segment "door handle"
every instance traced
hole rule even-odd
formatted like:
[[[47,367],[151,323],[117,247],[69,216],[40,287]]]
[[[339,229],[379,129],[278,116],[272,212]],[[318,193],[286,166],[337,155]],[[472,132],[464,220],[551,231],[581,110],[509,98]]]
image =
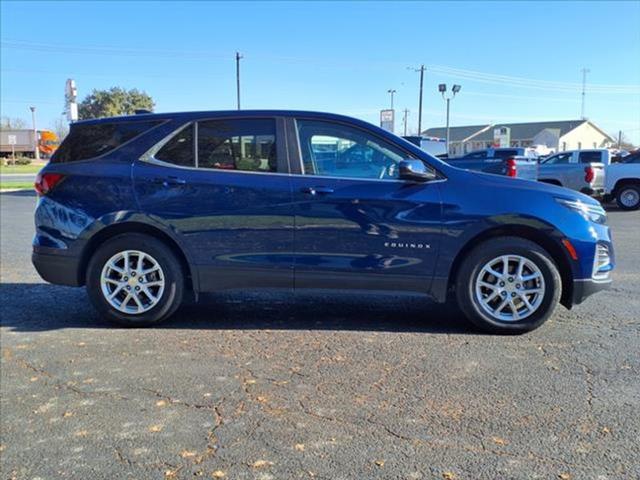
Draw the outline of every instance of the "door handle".
[[[305,187],[301,189],[301,192],[304,193],[312,195],[325,195],[330,194],[334,192],[334,189],[329,187],[319,186],[315,186],[317,187]]]
[[[153,183],[161,184],[166,187],[171,186],[179,185],[183,185],[186,184],[186,180],[183,179],[175,176],[169,176],[167,177],[157,177],[153,179]]]

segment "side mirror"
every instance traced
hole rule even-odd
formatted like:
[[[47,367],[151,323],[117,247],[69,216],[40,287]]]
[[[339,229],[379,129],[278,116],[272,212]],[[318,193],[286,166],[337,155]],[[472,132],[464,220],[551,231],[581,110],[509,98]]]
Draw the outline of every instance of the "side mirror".
[[[412,159],[410,160],[402,160],[399,164],[399,178],[403,180],[423,182],[433,180],[436,178],[435,172],[426,166],[422,161]]]

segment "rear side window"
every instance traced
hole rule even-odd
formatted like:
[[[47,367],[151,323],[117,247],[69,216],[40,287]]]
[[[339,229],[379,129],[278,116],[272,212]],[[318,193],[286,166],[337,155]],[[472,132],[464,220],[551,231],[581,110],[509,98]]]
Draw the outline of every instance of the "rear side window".
[[[181,166],[191,167],[195,166],[193,123],[179,132],[170,139],[154,156],[158,160]]]
[[[80,124],[72,126],[69,134],[55,153],[51,160],[52,163],[65,163],[91,159],[108,153],[161,123],[161,121],[146,121],[142,122],[122,122],[91,124]]]
[[[494,154],[494,158],[505,159],[518,155],[518,151],[516,150],[496,150]]]
[[[588,152],[580,152],[579,157],[580,164],[581,163],[587,163],[600,162],[601,160],[601,153],[599,152],[590,152],[586,151]]]
[[[264,172],[277,172],[275,120],[271,119],[232,119],[230,120],[221,120],[199,121],[197,139],[198,146],[197,167],[202,168],[243,171]]]

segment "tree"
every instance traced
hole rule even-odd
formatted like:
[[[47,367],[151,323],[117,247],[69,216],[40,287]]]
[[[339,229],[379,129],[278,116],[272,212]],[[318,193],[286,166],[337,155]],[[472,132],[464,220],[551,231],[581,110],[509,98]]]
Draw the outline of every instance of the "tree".
[[[153,100],[147,93],[134,89],[129,90],[119,87],[113,87],[108,90],[98,90],[94,89],[78,106],[78,114],[80,119],[87,119],[123,115],[134,114],[137,109],[153,110],[155,104]]]
[[[27,128],[27,122],[20,118],[11,118],[6,116],[1,118],[0,124],[1,128],[6,129],[23,129]]]
[[[623,132],[621,136],[621,142],[619,146],[618,143],[618,133],[614,133],[616,134],[611,134],[611,137],[615,139],[614,146],[623,150],[631,151],[636,149],[637,148],[628,138]]]
[[[69,127],[67,121],[62,118],[56,118],[51,124],[51,130],[55,133],[61,143],[64,138],[65,138],[69,131]]]

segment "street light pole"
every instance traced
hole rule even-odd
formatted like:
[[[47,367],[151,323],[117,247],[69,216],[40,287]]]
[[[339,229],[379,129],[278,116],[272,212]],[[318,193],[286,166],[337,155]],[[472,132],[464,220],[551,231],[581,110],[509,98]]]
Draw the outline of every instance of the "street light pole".
[[[391,99],[390,109],[393,110],[394,108],[394,95],[396,92],[396,90],[394,89],[390,89],[387,91],[390,95]]]
[[[447,154],[449,154],[450,129],[450,121],[449,123],[450,115],[450,102],[451,98],[446,98],[446,144]]]
[[[425,68],[422,64],[419,70],[420,72],[420,78],[419,101],[418,124],[418,136],[422,136],[421,126],[422,120],[423,93],[423,88],[424,74]]]
[[[446,84],[439,84],[438,89],[446,103],[446,148],[447,154],[450,154],[449,148],[450,140],[450,102],[453,97],[460,91],[461,87],[460,85],[454,84],[452,88],[452,96],[447,96],[445,95],[447,87]]]
[[[404,136],[407,136],[407,126],[408,116],[409,110],[405,108],[404,111],[404,117],[403,121],[404,125]]]
[[[36,108],[35,106],[30,106],[32,107],[29,107],[32,114],[32,124],[34,135],[34,151],[35,159],[40,161],[39,146],[38,137],[36,125],[36,118],[35,114]]]

